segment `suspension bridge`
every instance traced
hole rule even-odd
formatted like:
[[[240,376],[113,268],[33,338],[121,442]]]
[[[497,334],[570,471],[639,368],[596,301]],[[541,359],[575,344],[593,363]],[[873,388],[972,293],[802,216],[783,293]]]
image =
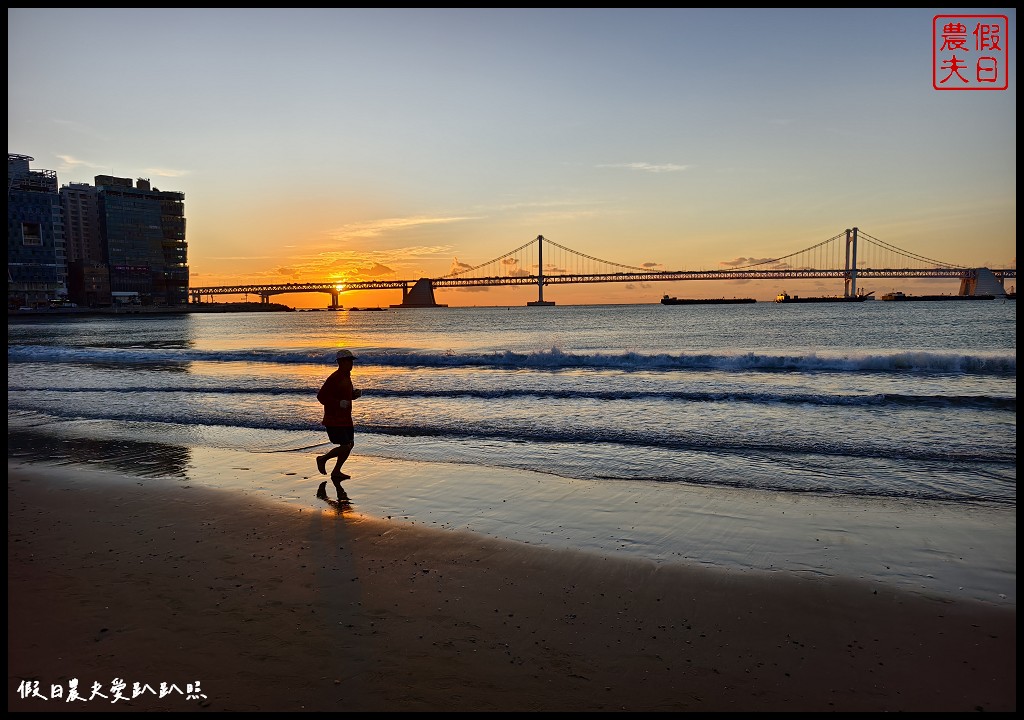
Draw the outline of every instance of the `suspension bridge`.
[[[955,279],[960,281],[959,295],[989,294],[1004,295],[1005,279],[1016,279],[1016,269],[971,268],[931,259],[880,240],[855,227],[809,247],[787,255],[727,269],[705,270],[662,270],[649,266],[633,266],[600,259],[559,244],[540,235],[528,242],[490,261],[472,266],[456,262],[448,274],[435,278],[343,282],[286,283],[199,287],[189,288],[191,303],[210,301],[217,295],[256,295],[266,304],[272,296],[289,293],[328,293],[331,297],[331,307],[338,308],[340,293],[364,290],[402,290],[402,303],[390,306],[396,308],[425,307],[444,307],[435,301],[434,290],[441,288],[512,286],[537,286],[537,300],[526,303],[532,306],[550,306],[556,303],[544,299],[544,288],[550,285],[621,282],[637,283],[697,280],[790,280],[835,279],[843,281],[843,296],[856,296],[858,280],[884,278],[922,278]]]

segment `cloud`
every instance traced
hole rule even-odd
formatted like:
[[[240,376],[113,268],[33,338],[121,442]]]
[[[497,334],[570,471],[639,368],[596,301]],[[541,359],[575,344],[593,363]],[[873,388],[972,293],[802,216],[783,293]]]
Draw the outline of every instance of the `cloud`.
[[[277,259],[276,256],[269,256],[244,255],[240,256],[209,256],[206,260],[223,261],[238,261],[261,260],[272,260]]]
[[[767,263],[775,261],[773,258],[766,258],[742,257],[727,261],[720,261],[719,264],[726,267],[733,268],[745,267]]]
[[[636,170],[653,173],[681,172],[693,167],[693,165],[680,165],[672,163],[656,164],[641,162],[634,162],[632,163],[610,164],[601,164],[596,167],[627,169],[630,170]]]
[[[421,266],[423,262],[438,262],[453,251],[450,246],[417,246],[413,245],[384,251],[378,250],[363,251],[351,249],[323,251],[292,258],[292,264],[307,282],[350,282],[384,278],[418,278],[425,274]]]
[[[461,262],[455,257],[454,257],[448,274],[452,274],[463,271],[468,270],[473,266],[469,264]]]
[[[392,275],[396,272],[392,268],[375,262],[370,267],[357,269],[357,273],[362,276],[379,277],[387,275]]]
[[[370,238],[394,231],[401,231],[417,227],[462,222],[479,218],[468,216],[438,217],[421,216],[417,217],[397,218],[387,218],[359,223],[353,223],[345,225],[328,233],[333,240],[340,240],[352,238]]]
[[[61,155],[59,154],[55,156],[65,165],[58,169],[65,170],[73,170],[81,167],[90,168],[96,168],[98,166],[83,160],[80,160],[70,155]]]
[[[108,174],[118,177],[124,177],[113,172],[108,165],[100,164],[77,158],[71,155],[57,153],[56,157],[62,162],[62,166],[58,168],[59,171],[70,172],[81,170],[106,171],[102,174]],[[182,177],[189,174],[189,171],[160,168],[147,168],[141,172],[150,178],[154,176],[159,177],[173,178]]]
[[[499,260],[499,264],[503,266],[498,274],[508,277],[520,277],[529,276],[532,274],[528,269],[520,267],[518,258],[512,257],[507,257]]]
[[[558,221],[569,221],[593,217],[600,212],[605,212],[602,202],[591,199],[574,198],[572,199],[552,199],[520,201],[491,206],[487,209],[488,217],[503,213],[521,213],[529,210],[529,217],[536,223],[546,223]]]
[[[182,177],[190,173],[186,171],[161,168],[149,168],[144,170],[145,173],[151,176],[155,176],[173,178]]]

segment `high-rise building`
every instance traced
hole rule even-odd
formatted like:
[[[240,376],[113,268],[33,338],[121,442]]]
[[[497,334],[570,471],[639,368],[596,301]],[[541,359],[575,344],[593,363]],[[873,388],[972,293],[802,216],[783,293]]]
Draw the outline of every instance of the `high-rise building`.
[[[69,299],[82,307],[102,307],[112,305],[109,269],[106,262],[100,227],[98,193],[95,187],[86,183],[71,183],[60,188],[68,266],[67,278]]]
[[[95,186],[75,182],[58,189],[56,172],[30,169],[31,157],[9,153],[8,232],[8,285],[9,307],[42,307],[57,301],[71,301],[82,306],[106,306],[127,300],[141,305],[182,306],[188,303],[189,272],[185,234],[184,194],[152,188],[149,180],[96,175]]]
[[[61,187],[59,192],[62,204],[67,262],[83,261],[105,263],[105,258],[100,231],[99,210],[97,189],[87,183],[73,183]]]
[[[8,307],[46,307],[53,301],[67,298],[66,272],[67,268],[60,198],[58,192],[56,172],[49,170],[32,170],[30,165],[34,158],[24,155],[8,153]]]
[[[180,192],[164,191],[151,187],[149,180],[139,178],[134,186],[130,178],[118,178],[110,176],[95,176],[100,232],[110,275],[110,286],[113,294],[136,293],[141,305],[187,305],[189,276],[185,235],[184,194]]]

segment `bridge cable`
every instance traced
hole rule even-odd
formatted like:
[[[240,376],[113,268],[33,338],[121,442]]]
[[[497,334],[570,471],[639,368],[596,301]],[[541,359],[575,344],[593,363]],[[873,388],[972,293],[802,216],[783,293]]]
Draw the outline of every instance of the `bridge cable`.
[[[906,257],[934,264],[940,266],[968,269],[964,266],[928,258],[902,249],[880,240],[864,232],[859,232],[859,235],[868,239],[874,243],[879,245],[885,248],[896,252]]]
[[[547,238],[543,238],[550,245],[577,256],[611,266],[643,272],[651,272],[650,268],[645,268],[618,263],[591,256],[564,246]],[[471,272],[480,268],[500,261],[514,255],[518,252],[538,242],[536,238],[512,250],[501,256],[475,266],[449,273],[438,278],[443,279],[453,278],[460,275]]]
[[[644,268],[617,263],[594,257],[561,245],[555,242],[545,238],[550,245],[557,247],[563,250],[581,257],[608,265],[622,268],[644,272],[651,272],[650,268]]]
[[[456,271],[451,272],[436,279],[440,279],[453,278],[464,273],[468,273],[491,264],[496,263],[511,256],[525,248],[536,242],[535,238],[518,247],[508,252],[501,256],[472,267]]]
[[[742,270],[767,265],[775,264],[787,259],[791,258],[816,249],[845,236],[845,233],[841,233],[808,248],[778,258],[765,260],[753,264],[731,268],[729,270]]]

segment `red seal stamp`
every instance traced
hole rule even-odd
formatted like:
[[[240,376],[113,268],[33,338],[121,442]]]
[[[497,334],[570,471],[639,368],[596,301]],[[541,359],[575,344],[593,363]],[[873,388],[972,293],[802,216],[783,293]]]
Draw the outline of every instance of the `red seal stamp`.
[[[1008,17],[1004,15],[936,15],[933,19],[933,87],[937,90],[1006,90],[1008,86],[1009,63],[1008,58]]]

